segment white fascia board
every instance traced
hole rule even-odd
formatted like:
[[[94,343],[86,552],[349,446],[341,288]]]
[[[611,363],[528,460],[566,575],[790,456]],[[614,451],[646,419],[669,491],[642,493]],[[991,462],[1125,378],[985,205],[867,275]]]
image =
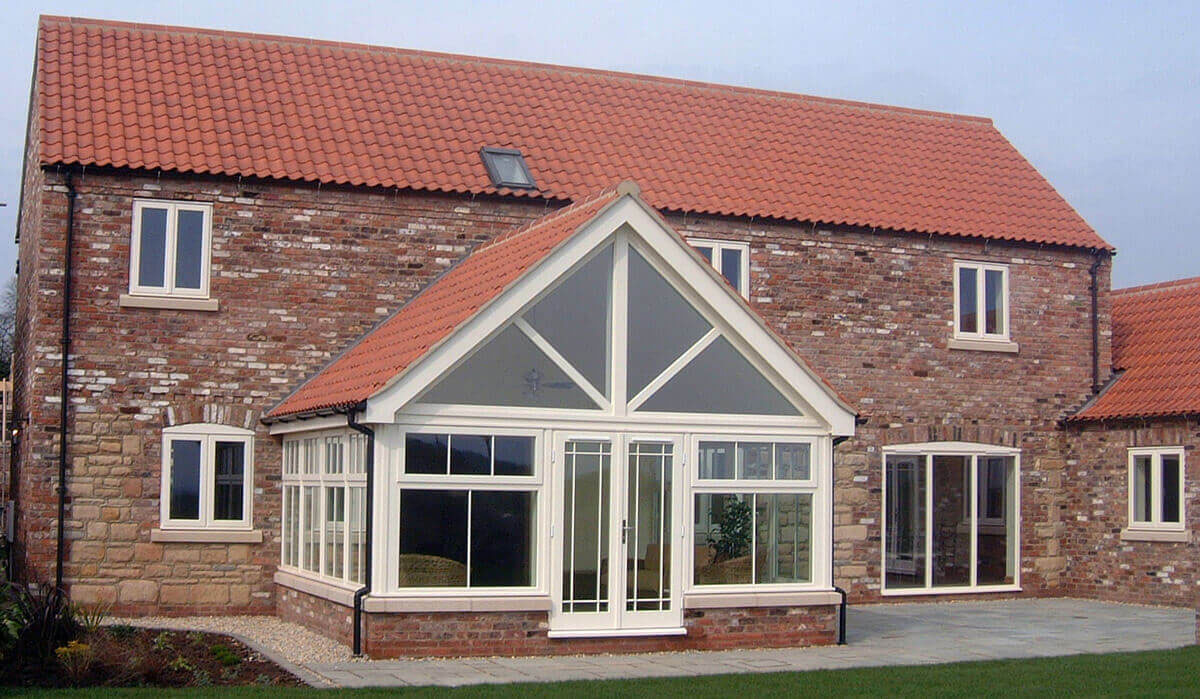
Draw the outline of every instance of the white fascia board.
[[[277,435],[322,430],[343,427],[347,427],[348,419],[346,415],[334,415],[328,416],[315,417],[276,422],[271,423],[269,427],[270,434]]]
[[[882,451],[886,454],[922,454],[933,453],[947,455],[1019,455],[1022,451],[1018,448],[1008,447],[979,443],[955,441],[937,441],[933,442],[914,443],[890,445],[882,447]]]
[[[566,241],[454,331],[442,342],[368,400],[361,423],[394,423],[396,413],[470,352],[515,316],[540,293],[564,275],[581,259],[608,239],[625,221],[626,216],[620,212],[636,206],[627,195],[603,210]]]

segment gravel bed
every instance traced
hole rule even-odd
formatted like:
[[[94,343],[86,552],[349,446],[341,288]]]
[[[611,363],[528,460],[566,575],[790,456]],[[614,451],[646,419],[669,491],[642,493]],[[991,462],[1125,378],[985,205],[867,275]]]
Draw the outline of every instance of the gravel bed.
[[[152,617],[125,618],[115,617],[106,621],[108,625],[123,624],[139,627],[202,631],[240,636],[257,643],[290,662],[299,665],[344,662],[352,659],[352,653],[349,647],[309,630],[305,627],[269,616],[220,616]]]

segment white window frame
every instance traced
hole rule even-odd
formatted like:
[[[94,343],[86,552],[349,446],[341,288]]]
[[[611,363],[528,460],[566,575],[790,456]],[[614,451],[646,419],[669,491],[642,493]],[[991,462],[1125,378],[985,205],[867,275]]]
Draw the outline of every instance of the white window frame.
[[[1010,278],[1008,265],[970,261],[956,260],[953,266],[953,326],[955,339],[991,342],[1009,342],[1011,335],[1010,308]],[[961,315],[960,272],[963,268],[976,270],[976,306],[977,328],[976,332],[965,332],[960,328]],[[1002,283],[1001,317],[1003,328],[1003,333],[986,333],[986,271],[997,271],[1001,273]]]
[[[1021,449],[966,442],[930,442],[885,446],[881,451],[881,478],[880,595],[885,596],[907,596],[1021,591]],[[968,456],[966,466],[970,474],[977,474],[981,457],[1012,457],[1014,473],[1012,519],[998,524],[986,521],[977,516],[969,516],[970,532],[970,584],[963,586],[933,586],[932,558],[933,489],[930,484],[934,456]],[[888,589],[887,584],[888,529],[887,516],[888,491],[887,484],[887,459],[891,456],[907,456],[917,458],[926,476],[925,509],[925,587]],[[996,526],[1012,527],[1008,532],[1012,549],[1013,583],[978,584],[976,580],[978,572],[978,532],[982,529]],[[979,487],[978,478],[971,476],[970,491],[964,499],[966,506],[974,509],[979,507]]]
[[[773,434],[698,433],[690,439],[687,459],[684,464],[687,472],[683,520],[678,528],[687,532],[682,578],[685,593],[730,594],[761,592],[795,592],[825,590],[830,588],[829,551],[829,497],[831,481],[829,441],[823,437]],[[812,496],[812,507],[810,536],[810,582],[726,584],[698,584],[695,580],[695,500],[697,495],[708,494],[807,494]],[[700,444],[706,442],[802,443],[810,445],[810,478],[805,480],[773,479],[725,479],[701,478],[699,474],[700,460],[699,456]],[[753,557],[754,538],[752,534],[751,547]]]
[[[194,299],[208,299],[210,294],[213,204],[201,202],[146,199],[135,199],[133,205],[132,226],[130,248],[129,293],[136,296],[175,297]],[[200,289],[175,289],[175,262],[177,239],[177,221],[179,211],[197,211],[203,213],[203,232]],[[147,208],[166,208],[168,212],[164,261],[164,285],[160,287],[139,284],[141,229],[142,211]]]
[[[724,279],[722,250],[737,250],[741,252],[741,261],[739,275],[741,287],[736,290],[744,298],[749,298],[750,245],[746,242],[690,238],[686,241],[694,248],[706,248],[712,251],[711,265]]]
[[[386,552],[386,569],[383,574],[383,584],[377,594],[394,594],[409,597],[434,597],[527,596],[531,594],[549,594],[548,581],[542,566],[549,552],[542,550],[547,524],[550,498],[547,492],[545,442],[542,430],[498,427],[465,427],[458,425],[429,425],[405,424],[388,431],[388,441],[394,439],[391,450],[392,458],[389,500],[392,506],[385,508],[387,539],[391,544]],[[402,490],[514,491],[533,493],[533,519],[531,525],[531,586],[486,587],[465,585],[461,587],[403,587],[399,585],[400,504]],[[405,455],[406,436],[410,433],[504,437],[528,437],[533,439],[533,473],[527,476],[463,475],[453,474],[409,474],[405,472]],[[470,545],[470,509],[468,511],[468,550]],[[471,568],[468,564],[468,583]]]
[[[299,510],[297,524],[298,538],[292,543],[298,550],[296,567],[286,563],[283,529],[288,526],[288,512],[281,508],[280,551],[280,569],[293,574],[348,589],[357,589],[363,585],[351,579],[351,543],[353,528],[350,519],[352,492],[359,488],[364,494],[364,508],[368,464],[357,467],[359,450],[365,461],[365,435],[348,429],[338,429],[295,433],[285,436],[282,446],[284,461],[280,498],[285,504],[284,495],[286,487],[299,487],[295,505]],[[341,578],[326,574],[328,549],[327,488],[344,487],[343,561]],[[320,517],[317,570],[307,570],[307,547],[303,545],[309,522],[303,499],[305,487],[317,488],[317,509]],[[329,443],[341,440],[342,460],[340,472],[327,473]],[[374,553],[365,548],[365,540],[361,554],[364,562]],[[306,464],[312,464],[313,471],[305,472]],[[295,457],[288,455],[294,450]],[[364,532],[366,523],[364,510]]]
[[[164,530],[193,530],[248,531],[252,529],[253,514],[254,471],[253,467],[254,431],[224,425],[205,423],[191,423],[163,428],[161,446],[160,527]],[[172,440],[201,441],[201,454],[199,520],[170,519],[171,445]],[[213,519],[215,480],[215,444],[219,442],[242,442],[244,446],[243,518],[239,520],[217,520]]]
[[[1127,473],[1128,503],[1128,523],[1127,527],[1129,531],[1157,531],[1180,532],[1186,531],[1186,489],[1185,485],[1186,473],[1185,450],[1181,445],[1171,447],[1157,447],[1129,448],[1128,453]],[[1162,522],[1162,462],[1164,456],[1176,456],[1179,460],[1179,522]],[[1151,520],[1138,522],[1135,518],[1134,483],[1136,457],[1147,456],[1151,458]]]

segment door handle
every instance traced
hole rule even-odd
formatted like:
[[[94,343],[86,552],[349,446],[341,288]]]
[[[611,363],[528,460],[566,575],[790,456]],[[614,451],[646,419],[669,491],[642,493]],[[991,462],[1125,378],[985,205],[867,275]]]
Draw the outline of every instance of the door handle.
[[[621,527],[621,542],[624,546],[627,542],[627,536],[628,532],[632,531],[633,527],[628,525],[626,519],[623,519]]]

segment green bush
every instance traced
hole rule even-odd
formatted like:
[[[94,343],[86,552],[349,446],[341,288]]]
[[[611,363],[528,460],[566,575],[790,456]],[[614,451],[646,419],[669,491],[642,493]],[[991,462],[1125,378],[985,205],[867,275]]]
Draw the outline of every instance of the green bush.
[[[210,651],[217,661],[223,665],[228,667],[240,664],[242,660],[239,656],[226,645],[218,643],[211,646]]]
[[[46,584],[29,587],[13,583],[6,583],[0,589],[0,642],[6,662],[38,659],[43,662],[55,660],[55,650],[79,639],[83,630],[75,611],[62,590]]]

